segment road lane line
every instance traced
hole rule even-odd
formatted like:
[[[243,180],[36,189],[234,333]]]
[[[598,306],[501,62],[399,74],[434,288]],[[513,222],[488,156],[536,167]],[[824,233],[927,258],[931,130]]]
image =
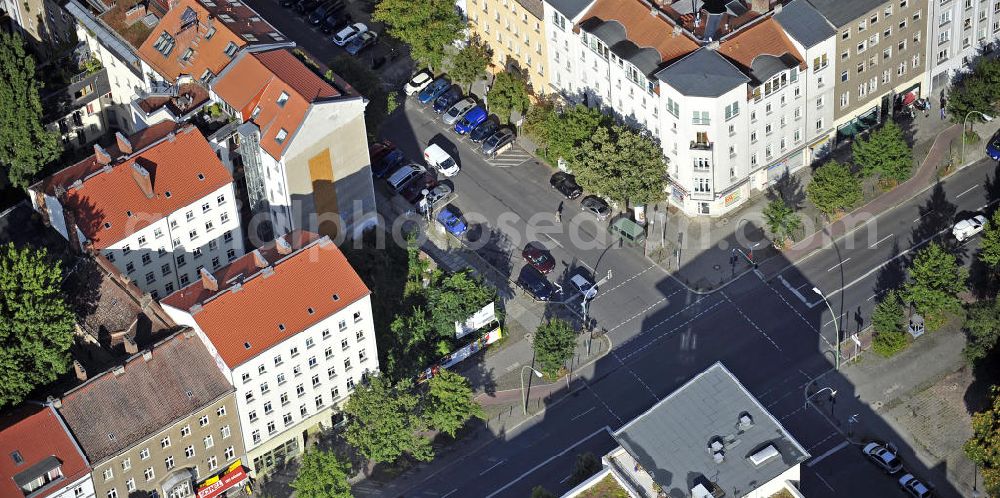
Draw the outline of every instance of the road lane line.
[[[504,492],[504,491],[545,465],[556,459],[561,457],[594,436],[602,432],[606,432],[610,434],[610,429],[606,426],[601,428],[573,444],[572,446],[566,448],[559,453],[550,457],[527,471],[494,492],[486,496],[486,498],[492,498]]]
[[[561,484],[565,482],[571,478],[572,477],[572,473],[561,480],[560,483]]]
[[[934,212],[934,210],[932,209],[930,210],[929,210],[925,213],[921,215],[917,218],[913,220],[913,223],[915,223],[922,219],[923,218]]]
[[[446,498],[451,495],[458,491],[458,488],[456,488],[454,489],[442,496],[442,498]]]
[[[831,449],[825,452],[821,455],[813,459],[805,465],[808,467],[812,467],[828,457],[834,454],[849,445],[849,441],[843,441],[838,445]],[[838,435],[836,432],[831,435]],[[827,441],[825,439],[819,443]]]
[[[967,193],[980,187],[980,185],[974,185],[974,186],[964,191],[956,196],[956,198],[957,198],[961,197]]]
[[[548,238],[555,244],[559,247],[565,249],[563,245],[547,233],[543,233],[543,235],[544,235]]]
[[[836,318],[837,319],[843,319],[846,315],[846,313],[842,313],[841,315],[835,318],[830,320],[823,324],[824,327],[834,322]]]
[[[732,304],[739,314],[749,323],[762,335],[768,340],[777,351],[782,352],[782,350],[772,338],[768,335],[752,320],[744,313],[740,306],[739,306],[733,301],[729,297],[725,292],[721,291],[719,292],[728,302]]]
[[[818,473],[815,473],[816,476],[831,492],[836,493],[835,489],[817,472]]]
[[[849,257],[840,262],[841,263],[836,264],[828,269],[827,272],[831,271],[839,266],[841,266],[842,265],[853,258]]]
[[[895,236],[894,234],[890,234],[869,246],[869,248],[874,248],[879,244],[884,241]]]
[[[574,421],[584,416],[589,413],[595,409],[595,407],[592,407],[587,410],[571,418],[571,421]]]
[[[876,293],[866,299],[866,301],[870,301],[878,297],[878,294]]]
[[[485,475],[486,474],[493,469],[500,465],[506,461],[506,459],[502,459],[479,474],[481,476]]]

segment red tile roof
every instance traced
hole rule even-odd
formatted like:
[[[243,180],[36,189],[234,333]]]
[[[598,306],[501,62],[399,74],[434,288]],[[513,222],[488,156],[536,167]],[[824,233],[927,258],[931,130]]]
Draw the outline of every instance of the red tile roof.
[[[161,134],[174,127],[174,123],[167,123],[131,137],[134,153],[123,157],[115,147],[107,151],[115,160],[110,168],[106,169],[92,156],[59,172],[31,187],[35,191],[42,190],[55,196],[58,186],[66,190],[62,200],[63,208],[74,217],[78,226],[95,249],[103,249],[232,182],[232,176],[218,158],[205,138],[194,125],[185,125],[171,133]],[[153,198],[147,198],[133,177],[133,164],[137,164],[148,170],[152,179]],[[150,142],[159,133],[159,138]]]
[[[24,405],[9,412],[0,419],[0,477],[0,496],[9,497],[23,497],[24,494],[15,482],[15,477],[35,478],[39,474],[19,476],[17,475],[52,456],[59,461],[64,479],[60,482],[53,483],[35,496],[39,498],[49,496],[91,472],[82,453],[52,408],[35,405]],[[17,465],[11,456],[15,452],[19,453],[23,461]]]
[[[245,26],[245,23],[227,23],[213,16],[204,5],[195,0],[176,0],[176,2],[160,21],[139,49],[140,56],[169,81],[173,82],[181,74],[200,79],[206,68],[216,75],[231,61],[237,50],[248,43],[238,32],[234,32],[230,27]],[[173,48],[165,55],[154,47],[164,34],[170,37],[174,44]],[[231,55],[227,55],[226,50],[231,43],[234,47]]]
[[[752,69],[753,60],[760,55],[770,55],[778,58],[787,53],[795,57],[801,65],[803,59],[777,22],[769,17],[757,23],[736,33],[722,42],[718,51],[748,72]]]
[[[315,234],[297,231],[283,237],[290,245],[292,252],[286,255],[279,254],[274,243],[241,258],[215,277],[219,291],[210,291],[199,281],[163,299],[161,304],[189,312],[229,367],[234,368],[279,343],[327,318],[369,294],[368,289],[335,244],[327,237],[318,238]],[[259,254],[269,266],[261,269],[254,263]]]
[[[219,97],[240,112],[244,121],[250,121],[256,107],[261,108],[253,120],[261,130],[261,147],[274,158],[280,159],[302,122],[310,105],[318,100],[339,97],[341,93],[317,75],[288,50],[279,49],[263,52],[244,54],[212,84],[213,89]],[[277,103],[282,94],[287,94],[287,100],[282,106]],[[277,137],[283,129],[286,136],[279,144]]]
[[[616,21],[624,27],[627,38],[639,47],[650,47],[655,49],[659,52],[662,62],[675,60],[699,48],[697,43],[681,33],[673,34],[674,24],[660,15],[651,15],[651,8],[639,0],[597,0],[591,8],[582,18],[581,23],[595,17],[604,21]]]

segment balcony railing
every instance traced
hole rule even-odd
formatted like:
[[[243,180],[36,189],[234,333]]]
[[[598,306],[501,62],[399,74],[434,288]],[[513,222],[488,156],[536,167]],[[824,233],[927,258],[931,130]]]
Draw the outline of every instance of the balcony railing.
[[[713,142],[708,142],[690,141],[690,150],[698,150],[709,151],[713,149]]]

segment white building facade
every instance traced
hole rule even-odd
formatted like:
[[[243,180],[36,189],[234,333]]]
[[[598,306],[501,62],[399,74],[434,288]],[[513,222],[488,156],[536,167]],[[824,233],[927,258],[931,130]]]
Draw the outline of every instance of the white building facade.
[[[984,53],[992,53],[1000,36],[1000,0],[928,0],[930,13],[927,17],[927,55],[930,74],[930,95],[946,91],[950,86],[957,73],[970,69],[970,64],[975,58]]]

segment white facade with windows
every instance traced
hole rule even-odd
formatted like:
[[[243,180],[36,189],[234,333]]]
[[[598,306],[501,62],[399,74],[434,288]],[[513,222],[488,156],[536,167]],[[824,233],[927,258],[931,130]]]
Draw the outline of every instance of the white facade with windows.
[[[1000,0],[929,0],[930,15],[927,16],[927,48],[926,52],[929,63],[931,91],[936,93],[948,90],[957,72],[971,69],[970,64],[980,55],[985,52],[992,53],[1000,36]]]

